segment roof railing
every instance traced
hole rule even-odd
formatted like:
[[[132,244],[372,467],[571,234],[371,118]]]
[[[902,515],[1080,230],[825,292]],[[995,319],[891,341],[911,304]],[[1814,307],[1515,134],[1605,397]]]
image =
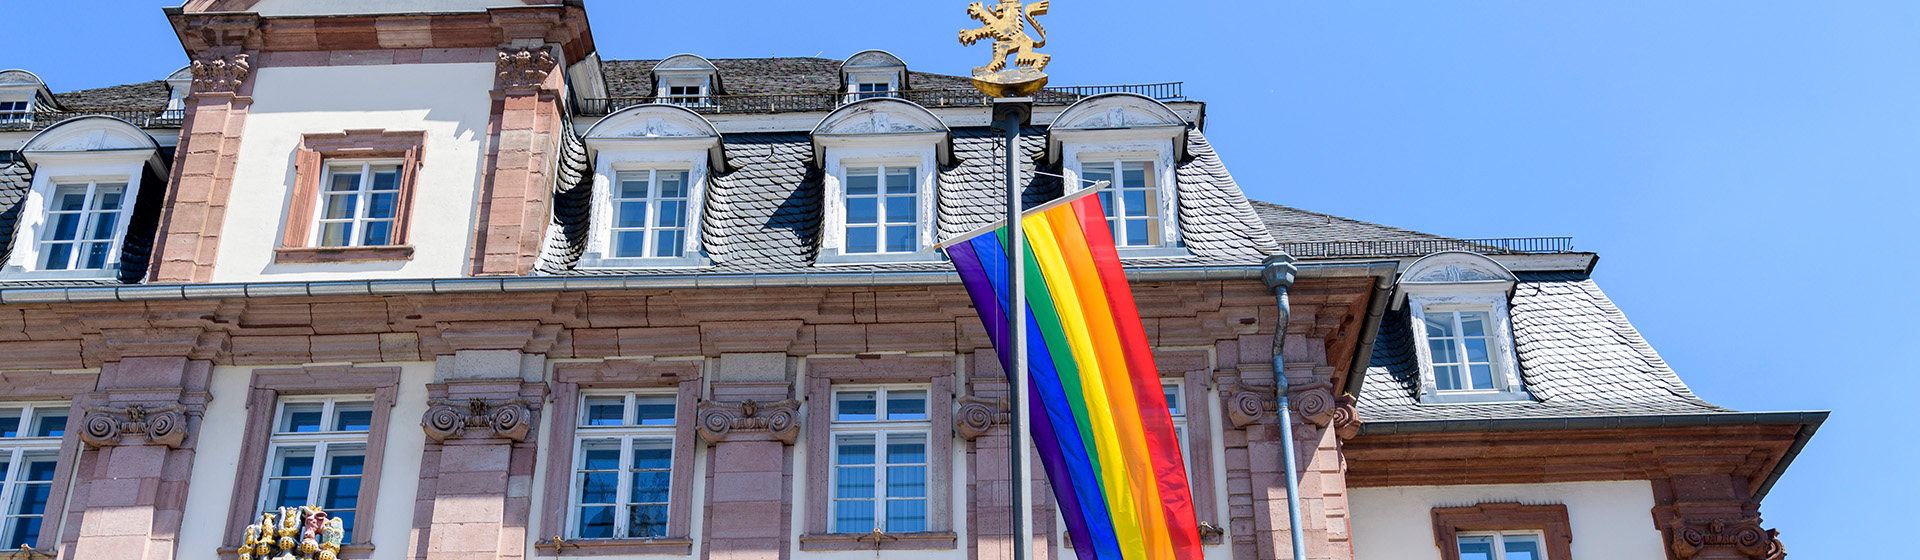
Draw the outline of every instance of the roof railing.
[[[1462,251],[1486,254],[1532,254],[1573,252],[1572,237],[1529,237],[1522,238],[1450,239],[1363,241],[1307,242],[1283,243],[1279,246],[1289,255],[1296,257],[1358,257],[1417,256],[1446,251]]]
[[[123,110],[0,112],[0,131],[41,130],[70,119],[89,116],[108,116],[120,118],[142,128],[171,128],[180,126],[184,116],[184,111],[179,109],[170,110]]]
[[[851,102],[874,97],[895,97],[909,100],[926,107],[985,107],[989,100],[979,92],[971,89],[910,89],[872,92],[677,96],[636,96],[583,99],[578,109],[580,114],[588,116],[603,116],[627,107],[652,103],[672,103],[705,114],[801,112],[806,111],[829,111]],[[1121,92],[1135,93],[1163,101],[1185,101],[1181,82],[1149,84],[1052,87],[1035,94],[1035,104],[1052,105],[1069,104],[1083,97],[1102,93]]]

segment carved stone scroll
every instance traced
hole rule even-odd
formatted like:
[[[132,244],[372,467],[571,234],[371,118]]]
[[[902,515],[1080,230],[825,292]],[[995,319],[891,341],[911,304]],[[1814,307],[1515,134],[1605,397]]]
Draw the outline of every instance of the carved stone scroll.
[[[500,85],[503,89],[510,90],[518,89],[522,90],[540,88],[546,81],[551,71],[555,68],[557,61],[546,48],[502,48],[498,53],[496,63]]]
[[[1327,426],[1333,419],[1337,405],[1336,399],[1332,391],[1332,385],[1324,379],[1292,388],[1290,399],[1291,408],[1305,420],[1321,427]]]
[[[698,410],[698,433],[703,440],[709,443],[719,443],[735,431],[767,431],[772,437],[788,444],[794,443],[799,434],[798,410],[801,401],[790,399],[771,403],[760,403],[753,400],[746,400],[734,403],[707,401],[700,404]]]
[[[1672,549],[1676,557],[1682,560],[1689,560],[1710,548],[1721,547],[1730,548],[1754,560],[1780,560],[1785,558],[1784,546],[1778,538],[1778,531],[1760,528],[1761,520],[1757,517],[1735,520],[1716,519],[1707,521],[1676,519],[1671,522]]]
[[[79,437],[84,443],[97,447],[119,446],[123,444],[123,436],[145,439],[148,443],[177,448],[183,444],[187,436],[187,408],[177,404],[169,405],[149,410],[144,405],[133,404],[122,408],[98,407],[88,409]]]
[[[248,54],[237,54],[224,56],[204,54],[195,57],[190,66],[190,70],[193,77],[193,91],[201,93],[235,93],[250,73],[250,64]]]
[[[432,399],[421,423],[426,435],[436,443],[456,437],[497,437],[517,441],[525,441],[536,421],[534,416],[539,404],[520,398],[490,402],[485,399],[474,398],[464,403],[448,399]]]
[[[955,430],[963,439],[971,441],[997,427],[1011,425],[1010,403],[1005,399],[993,399],[974,397],[959,397],[960,405],[955,420]]]
[[[1247,385],[1234,383],[1221,386],[1221,393],[1227,418],[1235,428],[1243,429],[1252,424],[1261,422],[1268,413],[1277,411],[1277,402],[1270,387]]]
[[[1331,423],[1336,431],[1337,437],[1343,440],[1353,438],[1359,434],[1361,423],[1357,410],[1357,399],[1350,395],[1342,395],[1336,399],[1336,404],[1331,414]]]

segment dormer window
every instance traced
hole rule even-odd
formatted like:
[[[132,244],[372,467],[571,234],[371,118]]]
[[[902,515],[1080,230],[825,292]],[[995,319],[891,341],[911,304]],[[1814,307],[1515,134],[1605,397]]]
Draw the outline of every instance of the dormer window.
[[[0,123],[12,123],[31,122],[32,118],[31,107],[31,101],[21,100],[17,101],[0,101]]]
[[[1186,121],[1158,101],[1132,94],[1105,94],[1086,98],[1065,109],[1049,128],[1049,156],[1062,163],[1071,189],[1087,188],[1101,180],[1110,183],[1098,194],[1122,258],[1184,256],[1188,252],[1181,246],[1175,166],[1185,152]]]
[[[13,69],[0,71],[0,125],[30,123],[34,120],[33,111],[37,100],[45,102],[52,100],[52,94],[37,76],[24,70]]]
[[[710,61],[696,55],[680,54],[663,60],[653,68],[656,85],[655,96],[660,102],[684,106],[704,107],[713,105],[713,96],[722,94],[717,69]]]
[[[905,63],[890,53],[879,50],[868,50],[851,56],[843,63],[841,71],[847,94],[846,101],[850,102],[880,97],[899,97],[901,92],[907,88],[906,79],[907,74]]]
[[[684,105],[705,105],[705,86],[701,84],[691,84],[687,85],[667,85],[664,100],[669,103]]]
[[[114,254],[123,230],[121,224],[126,206],[127,184],[90,181],[56,185],[48,209],[45,228],[39,243],[39,270],[49,271],[68,270],[104,270],[109,263],[117,261]]]
[[[145,261],[137,261],[135,268],[123,271],[123,245],[131,227],[140,227],[143,236],[150,234],[157,218],[157,201],[143,208],[137,204],[142,188],[164,188],[157,178],[166,176],[166,164],[159,156],[159,145],[143,131],[121,119],[94,116],[70,119],[47,129],[27,141],[20,152],[35,170],[19,215],[14,248],[0,272],[0,279],[114,279],[134,281],[144,274]]]
[[[933,244],[933,219],[938,167],[950,156],[948,129],[937,117],[918,105],[889,96],[853,102],[828,115],[813,132],[816,161],[822,161],[826,170],[826,223],[818,262],[823,265],[931,261],[942,258],[939,254],[925,250]]]
[[[602,119],[582,135],[593,165],[591,226],[578,266],[584,268],[619,268],[696,267],[706,265],[700,234],[706,188],[712,174],[724,171],[721,136],[711,123],[691,110],[675,105],[654,104],[629,107]]]
[[[1420,401],[1430,404],[1503,402],[1532,400],[1522,382],[1514,349],[1507,297],[1516,280],[1512,273],[1487,257],[1473,253],[1449,252],[1433,254],[1414,262],[1403,274],[1398,290],[1406,299],[1400,303],[1409,307],[1421,368]]]

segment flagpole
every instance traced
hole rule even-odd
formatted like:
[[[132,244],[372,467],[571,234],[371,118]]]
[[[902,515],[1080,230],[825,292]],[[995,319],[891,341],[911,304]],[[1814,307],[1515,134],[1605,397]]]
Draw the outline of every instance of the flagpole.
[[[1026,348],[1026,299],[1024,291],[1024,234],[1022,226],[1022,194],[1019,183],[1020,128],[1031,116],[1032,98],[993,98],[993,109],[996,125],[1004,134],[1005,144],[1004,164],[1007,205],[1009,288],[1008,338],[1011,364],[1009,398],[1011,408],[1010,471],[1013,489],[1011,499],[1014,527],[1013,560],[1027,560],[1032,558],[1031,473],[1028,455],[1032,445],[1028,424],[1032,421],[1026,401],[1029,382],[1028,359]]]

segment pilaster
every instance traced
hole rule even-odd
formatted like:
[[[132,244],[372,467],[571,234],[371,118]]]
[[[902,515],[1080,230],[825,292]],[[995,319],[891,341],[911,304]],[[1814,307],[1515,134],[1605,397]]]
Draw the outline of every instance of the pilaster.
[[[118,347],[119,359],[103,365],[94,393],[78,396],[75,401],[86,402],[86,414],[73,429],[85,443],[78,457],[67,532],[62,544],[62,556],[76,558],[106,557],[169,560],[176,557],[175,543],[182,523],[198,428],[211,395],[208,391],[212,362],[188,358],[188,348],[149,348],[161,355],[142,355],[137,346]]]
[[[700,406],[700,437],[712,445],[706,481],[708,487],[704,539],[710,559],[781,559],[787,555],[793,504],[792,478],[795,456],[791,446],[799,432],[798,400],[794,400],[791,359],[783,353],[723,353],[710,382],[710,398]]]

